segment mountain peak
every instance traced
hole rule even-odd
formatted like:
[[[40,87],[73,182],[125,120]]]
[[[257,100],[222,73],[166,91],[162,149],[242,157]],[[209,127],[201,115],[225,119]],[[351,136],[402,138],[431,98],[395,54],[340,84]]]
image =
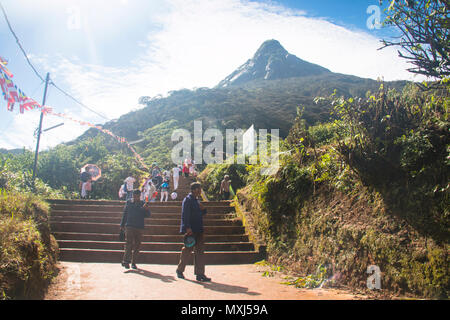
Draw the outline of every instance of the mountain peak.
[[[317,65],[302,60],[291,54],[281,45],[279,41],[272,39],[264,42],[256,52],[252,59],[250,59],[244,64],[219,83],[217,87],[226,87],[232,85],[240,85],[255,80],[271,80],[298,77],[303,77],[313,75],[318,75],[331,72],[329,70]]]
[[[263,43],[257,51],[255,55],[267,54],[272,54],[277,52],[282,53],[288,53],[286,49],[282,46],[278,40],[277,40],[271,39],[273,40],[268,40]]]

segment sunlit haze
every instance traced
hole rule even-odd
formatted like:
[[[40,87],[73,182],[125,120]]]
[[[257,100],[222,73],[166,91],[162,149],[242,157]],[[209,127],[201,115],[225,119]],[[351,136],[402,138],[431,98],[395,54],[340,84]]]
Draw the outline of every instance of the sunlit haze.
[[[138,104],[139,97],[156,95],[183,88],[212,87],[251,57],[265,40],[276,39],[291,53],[306,61],[318,64],[335,72],[375,79],[383,76],[385,80],[414,79],[406,70],[407,64],[399,58],[395,49],[378,50],[381,31],[369,30],[365,24],[369,16],[365,8],[379,1],[361,1],[355,9],[353,1],[341,1],[343,7],[339,17],[332,17],[321,3],[311,9],[311,4],[302,8],[302,1],[297,1],[295,6],[289,1],[191,0],[144,1],[132,0],[59,1],[54,0],[12,0],[2,2],[8,14],[9,19],[30,59],[42,76],[49,72],[51,80],[88,106],[111,120],[143,106]],[[27,64],[2,16],[0,24],[0,56],[9,60],[9,69],[13,74],[16,85],[37,101],[41,103],[44,86]],[[8,113],[4,100],[2,105],[0,148],[34,148],[35,142],[33,135],[39,120],[39,111],[31,111],[21,114],[17,110]],[[50,87],[47,105],[76,119],[102,124],[107,121],[79,105]],[[75,138],[88,128],[65,120],[65,125],[44,134],[40,145],[45,149]],[[48,116],[44,118],[44,129],[61,122],[59,118]],[[344,18],[346,6],[351,13],[347,22]],[[327,12],[322,16],[316,15],[322,11]]]

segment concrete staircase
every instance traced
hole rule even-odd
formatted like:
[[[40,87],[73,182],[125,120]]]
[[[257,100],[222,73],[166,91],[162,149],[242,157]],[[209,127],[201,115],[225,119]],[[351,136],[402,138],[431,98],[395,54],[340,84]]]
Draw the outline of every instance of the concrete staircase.
[[[57,240],[60,248],[60,260],[64,261],[85,262],[100,262],[119,263],[123,256],[124,243],[118,241],[119,227],[125,202],[121,201],[70,200],[48,200],[51,205],[51,215],[50,219],[52,232]],[[233,210],[228,201],[203,202],[209,213],[204,217],[205,231],[205,258],[207,264],[240,264],[253,263],[264,258],[263,253],[255,251],[254,245],[250,242],[241,221],[235,217]],[[158,202],[151,203],[151,217],[147,219],[141,248],[140,263],[159,264],[177,264],[183,244],[183,235],[179,233],[181,210],[181,197],[178,201]],[[186,186],[190,184],[191,179],[180,178],[179,194],[183,196],[187,194]]]

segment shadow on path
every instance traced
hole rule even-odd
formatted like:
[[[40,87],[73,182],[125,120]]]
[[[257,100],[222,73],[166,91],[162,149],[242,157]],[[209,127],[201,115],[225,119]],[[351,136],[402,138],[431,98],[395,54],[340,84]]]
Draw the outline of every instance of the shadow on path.
[[[202,282],[186,279],[184,280],[187,281],[197,284],[201,285],[206,289],[207,289],[220,292],[234,294],[245,294],[253,296],[261,295],[261,293],[248,291],[248,288],[244,287],[230,285],[226,284],[218,283],[213,281],[209,282]]]
[[[158,279],[164,282],[170,283],[171,282],[175,281],[175,278],[172,276],[168,276],[162,275],[158,273],[151,272],[143,269],[139,269],[139,268],[135,270],[133,269],[127,270],[123,273],[133,273],[144,276],[150,278]]]

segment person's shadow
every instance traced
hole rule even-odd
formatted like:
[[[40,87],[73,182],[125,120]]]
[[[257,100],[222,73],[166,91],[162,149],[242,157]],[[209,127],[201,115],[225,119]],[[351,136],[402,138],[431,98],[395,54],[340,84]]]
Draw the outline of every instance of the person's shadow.
[[[185,280],[193,283],[202,285],[205,289],[221,292],[233,294],[244,294],[254,296],[261,295],[261,293],[248,291],[248,288],[244,287],[225,284],[211,281],[212,282],[202,282],[186,279]]]
[[[150,278],[158,279],[164,282],[170,283],[171,282],[175,281],[175,278],[172,276],[160,275],[162,274],[152,272],[142,269],[138,269],[140,268],[136,269],[131,269],[124,272],[125,273],[133,273],[137,274]]]

